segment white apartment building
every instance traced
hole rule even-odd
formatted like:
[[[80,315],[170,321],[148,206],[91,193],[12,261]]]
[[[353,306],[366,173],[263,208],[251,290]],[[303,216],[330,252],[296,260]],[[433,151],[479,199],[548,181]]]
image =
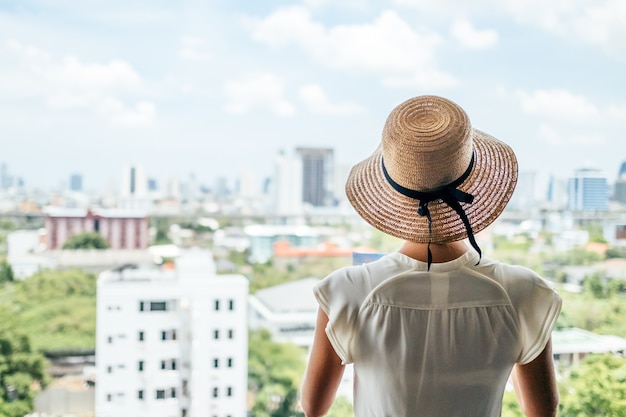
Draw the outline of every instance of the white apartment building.
[[[103,272],[98,279],[97,300],[96,360],[96,417],[245,417],[247,407],[247,365],[248,347],[247,310],[248,280],[240,275],[217,275],[210,251],[196,249],[182,252],[176,259],[174,269],[156,269],[142,268]]]

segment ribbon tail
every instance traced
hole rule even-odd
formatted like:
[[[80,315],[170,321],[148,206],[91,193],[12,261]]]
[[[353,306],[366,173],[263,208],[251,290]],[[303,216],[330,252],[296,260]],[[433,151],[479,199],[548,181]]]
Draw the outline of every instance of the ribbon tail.
[[[455,210],[461,219],[466,229],[469,241],[472,247],[476,250],[479,255],[479,260],[476,265],[478,265],[482,256],[482,252],[475,239],[471,225],[467,216],[465,212],[458,201],[451,198],[445,201],[448,205]]]

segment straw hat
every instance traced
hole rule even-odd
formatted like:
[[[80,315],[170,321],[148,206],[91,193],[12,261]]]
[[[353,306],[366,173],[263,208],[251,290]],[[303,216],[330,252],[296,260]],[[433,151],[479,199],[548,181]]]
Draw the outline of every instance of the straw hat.
[[[353,167],[346,183],[347,197],[360,216],[374,227],[392,236],[419,243],[443,243],[461,240],[467,237],[474,243],[473,235],[491,224],[501,213],[510,199],[517,181],[517,161],[514,153],[508,145],[481,131],[472,128],[468,117],[464,110],[452,101],[437,96],[419,96],[403,102],[390,113],[383,130],[381,144],[371,156]]]

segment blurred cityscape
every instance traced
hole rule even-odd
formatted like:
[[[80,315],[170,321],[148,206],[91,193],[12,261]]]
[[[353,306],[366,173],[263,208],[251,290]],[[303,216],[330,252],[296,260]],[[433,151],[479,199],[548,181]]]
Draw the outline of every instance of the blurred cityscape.
[[[152,416],[253,416],[248,364],[248,330],[267,329],[276,342],[288,342],[308,350],[311,344],[317,306],[311,291],[321,275],[261,287],[232,260],[232,253],[243,254],[247,265],[271,265],[275,273],[305,268],[321,259],[334,259],[337,265],[352,264],[355,254],[365,255],[394,250],[388,246],[373,244],[374,231],[354,214],[342,191],[349,169],[335,163],[333,148],[298,147],[291,152],[280,151],[273,162],[274,175],[264,180],[245,174],[232,183],[221,177],[209,185],[192,175],[185,179],[160,180],[137,165],[129,165],[119,175],[118,187],[103,191],[85,190],[81,173],[72,174],[61,188],[46,190],[35,189],[24,183],[16,169],[5,162],[0,165],[0,219],[11,225],[1,247],[15,280],[26,280],[42,271],[78,268],[98,275],[95,347],[78,352],[68,352],[55,362],[55,379],[81,379],[80,390],[68,383],[43,392],[34,402],[39,415]],[[581,168],[565,178],[550,178],[542,185],[534,172],[521,172],[515,194],[500,220],[476,237],[486,254],[492,253],[499,238],[513,242],[521,235],[529,238],[528,252],[564,253],[580,247],[603,254],[609,249],[626,248],[626,161],[621,167]],[[554,336],[554,352],[559,366],[575,364],[590,352],[625,352],[626,335],[603,336],[578,329],[569,329]],[[546,269],[546,278],[572,292],[581,292],[585,277],[600,268],[607,277],[626,280],[626,259],[621,262],[570,267],[565,274]],[[100,249],[69,245],[77,236],[100,236],[107,245]],[[351,374],[347,371],[339,395],[351,399]],[[268,407],[278,408],[284,399],[279,392],[269,399]]]

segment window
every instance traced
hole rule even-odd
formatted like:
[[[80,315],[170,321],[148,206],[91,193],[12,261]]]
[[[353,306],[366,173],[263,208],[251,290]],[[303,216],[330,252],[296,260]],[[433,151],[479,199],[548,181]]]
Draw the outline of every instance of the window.
[[[111,367],[113,366],[107,366],[107,373],[112,373],[113,368]]]
[[[229,301],[229,310],[232,311],[234,310],[234,301],[235,300],[231,299]]]
[[[218,329],[215,329],[213,333],[214,333],[214,337],[213,338],[217,340],[218,338],[219,340],[219,333],[220,333]]]
[[[227,367],[231,368],[232,366],[233,368],[233,358],[228,358],[227,361]]]
[[[233,396],[232,395],[232,387],[227,387],[227,390],[226,395],[229,397]]]
[[[160,389],[156,391],[156,399],[165,399],[165,390],[161,389]]]
[[[213,363],[213,367],[215,368],[219,368],[219,360],[218,358],[214,358]]]
[[[139,372],[143,372],[144,370],[144,362],[145,361],[142,360],[138,361],[138,370]]]
[[[170,340],[177,340],[177,336],[176,329],[172,329],[170,330],[166,330],[161,332],[161,340],[165,341]]]
[[[218,299],[217,298],[214,302],[214,309],[215,311],[219,311],[220,309],[220,300]]]
[[[137,397],[139,400],[143,400],[144,398],[144,391],[142,390],[138,390],[137,395]]]
[[[176,304],[175,300],[158,300],[154,301],[139,301],[139,311],[143,312],[146,311],[156,312],[163,311],[172,311],[176,309]]]
[[[228,339],[233,339],[234,337],[234,331],[233,329],[229,329],[228,332]]]
[[[177,396],[176,388],[171,388],[170,391],[170,398],[176,398]]]
[[[168,360],[162,360],[161,363],[161,369],[164,370],[176,370],[177,368],[177,363],[176,359],[170,359]]]
[[[218,397],[219,391],[218,393],[218,389],[219,388],[215,387],[213,389],[213,397],[216,398]]]
[[[139,341],[143,341],[145,340],[145,336],[144,331],[139,331],[138,334],[138,339]]]
[[[112,344],[113,342],[113,338],[112,336],[108,336],[107,339],[107,343]]]
[[[112,394],[107,394],[106,396],[106,400],[107,402],[111,402],[112,400]]]
[[[165,301],[152,301],[154,302],[150,302],[150,311],[167,311],[167,302]]]

